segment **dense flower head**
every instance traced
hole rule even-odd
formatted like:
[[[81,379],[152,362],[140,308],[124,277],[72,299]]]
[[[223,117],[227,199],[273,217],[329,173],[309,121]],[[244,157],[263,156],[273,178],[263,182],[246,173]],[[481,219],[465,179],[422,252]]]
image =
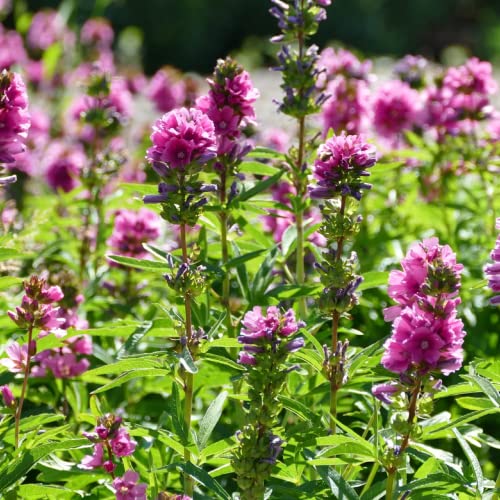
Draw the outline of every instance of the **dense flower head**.
[[[71,191],[80,185],[80,180],[82,172],[87,162],[87,159],[80,145],[72,145],[57,141],[53,141],[48,148],[43,159],[44,175],[48,185],[55,191],[61,190],[66,193]]]
[[[396,373],[416,373],[421,375],[433,370],[448,374],[459,369],[463,360],[462,344],[465,334],[462,321],[457,318],[456,306],[461,302],[457,296],[460,285],[460,276],[463,266],[457,263],[455,254],[448,245],[440,245],[437,238],[430,238],[411,246],[402,263],[403,271],[390,271],[388,295],[398,303],[384,310],[385,319],[394,322],[392,335],[386,343],[382,363],[385,368]]]
[[[464,64],[457,67],[451,67],[447,70],[443,80],[443,86],[447,87],[454,90],[458,93],[470,94],[475,93],[486,95],[496,93],[498,86],[492,74],[492,67],[491,63],[485,61],[481,61],[477,58],[473,57]]]
[[[0,163],[13,163],[17,155],[21,153],[25,150],[25,144],[30,126],[30,116],[28,110],[28,98],[23,80],[17,73],[12,73],[5,70],[0,73]]]
[[[493,262],[486,265],[484,271],[488,279],[488,285],[492,291],[496,293],[500,292],[500,234],[497,238],[495,246],[490,255]],[[500,295],[496,295],[496,296],[490,299],[491,304],[497,305],[500,304]],[[496,218],[496,228],[500,230],[500,218]]]
[[[393,323],[393,333],[390,339],[385,344],[385,352],[382,358],[382,364],[386,369],[398,373],[404,373],[415,370],[421,374],[434,370],[440,371],[446,375],[459,369],[463,360],[463,354],[462,345],[465,334],[462,321],[456,317],[456,312],[453,307],[445,317],[438,317],[433,311],[422,308],[420,304],[416,302],[409,306],[405,307]]]
[[[181,108],[171,111],[155,122],[151,138],[153,146],[148,149],[146,157],[158,174],[163,177],[171,175],[173,171],[185,172],[188,166],[195,162],[203,164],[216,156],[216,141],[214,123],[201,111],[194,108]]]
[[[144,483],[138,483],[139,478],[139,474],[129,469],[125,473],[122,477],[118,477],[113,480],[113,487],[115,490],[116,496],[116,500],[146,500],[146,495],[147,485]]]
[[[359,134],[364,128],[368,116],[369,90],[365,81],[354,79],[348,79],[343,76],[338,76],[329,83],[327,87],[326,92],[328,99],[322,107],[323,130],[325,137],[331,128],[337,134],[344,132],[351,134]]]
[[[402,271],[396,270],[390,271],[389,280],[388,295],[399,304],[385,309],[384,314],[386,320],[392,320],[397,316],[403,307],[410,306],[417,301],[428,296],[440,296],[447,299],[455,298],[460,287],[460,275],[463,269],[463,265],[457,263],[455,252],[447,245],[440,245],[438,238],[432,237],[416,243],[411,246],[401,263]]]
[[[374,99],[373,109],[374,115],[374,125],[377,132],[383,137],[394,140],[402,133],[420,124],[421,120],[421,107],[419,94],[406,83],[399,80],[394,80],[386,83],[379,89]]]
[[[31,48],[43,51],[56,42],[64,42],[65,46],[73,45],[74,41],[74,35],[68,30],[60,13],[51,9],[39,11],[33,16],[27,37],[28,44]]]
[[[253,365],[258,363],[259,354],[264,353],[269,346],[274,354],[281,343],[289,353],[301,348],[304,344],[303,339],[297,338],[290,341],[286,341],[287,337],[293,336],[302,326],[302,322],[297,322],[293,309],[290,309],[283,313],[275,306],[268,307],[267,311],[263,312],[261,306],[255,306],[252,310],[247,312],[242,321],[242,327],[238,341],[243,344],[243,350],[239,356],[239,363]]]
[[[406,55],[395,64],[394,71],[395,75],[403,81],[409,84],[413,88],[420,88],[424,86],[425,82],[425,71],[428,66],[428,61],[423,56],[417,55]]]
[[[373,64],[368,60],[361,62],[354,54],[347,50],[341,48],[336,50],[330,47],[323,50],[320,54],[317,66],[323,71],[318,79],[318,85],[324,88],[329,81],[337,77],[341,76],[347,79],[354,79],[370,81],[370,72]]]
[[[0,70],[9,69],[16,64],[22,64],[26,62],[27,56],[22,37],[16,31],[10,30],[5,30],[0,23]]]
[[[361,178],[370,175],[366,170],[376,164],[376,150],[374,146],[365,142],[361,136],[340,134],[329,139],[319,147],[313,173],[318,185],[310,190],[311,196],[315,198],[333,198],[339,196],[351,196],[357,199],[361,199],[361,190],[371,188],[370,184],[361,182]]]
[[[88,46],[93,46],[102,49],[109,49],[112,44],[114,36],[114,32],[108,20],[104,18],[91,18],[84,23],[81,30],[80,37],[81,43]]]
[[[82,459],[80,467],[84,469],[92,469],[102,467],[108,472],[112,472],[115,468],[113,459],[132,455],[136,447],[136,442],[131,439],[129,434],[121,425],[123,419],[112,414],[107,414],[97,419],[97,424],[93,433],[82,433],[95,445],[93,454]],[[105,462],[103,451],[104,447],[106,450],[107,459]]]
[[[139,211],[125,210],[125,209],[117,211],[115,216],[113,232],[107,243],[113,253],[120,255],[138,258],[143,258],[148,254],[143,247],[143,243],[149,243],[155,241],[160,235],[161,225],[161,218],[154,212],[142,207]]]
[[[181,78],[180,74],[173,68],[167,67],[159,70],[154,74],[147,88],[146,93],[148,97],[155,105],[159,112],[166,113],[183,105],[186,99],[186,84]]]
[[[39,328],[45,330],[49,330],[59,328],[62,322],[58,315],[59,308],[54,306],[54,302],[58,302],[63,298],[63,294],[59,286],[48,286],[45,279],[40,278],[37,276],[33,276],[23,283],[25,294],[22,299],[21,306],[12,311],[8,312],[9,317],[21,328]]]

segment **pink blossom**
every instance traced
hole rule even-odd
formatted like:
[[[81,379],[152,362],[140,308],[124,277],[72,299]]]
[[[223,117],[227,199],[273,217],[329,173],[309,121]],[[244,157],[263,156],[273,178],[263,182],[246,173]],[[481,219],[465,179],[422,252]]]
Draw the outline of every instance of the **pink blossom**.
[[[349,195],[361,200],[361,190],[371,188],[370,184],[361,182],[361,178],[370,175],[366,170],[376,164],[376,150],[374,146],[365,142],[361,136],[343,134],[329,139],[318,148],[317,158],[314,165],[314,177],[318,180],[317,185],[310,190],[311,196],[315,198],[333,198],[341,195],[345,196]]]
[[[28,112],[28,98],[23,80],[17,73],[10,73],[4,70],[0,75],[0,163],[14,163],[15,157],[25,150],[25,144],[30,126],[30,116]]]
[[[378,91],[374,99],[373,109],[374,113],[374,125],[377,132],[383,137],[396,141],[404,131],[410,130],[421,123],[421,108],[420,97],[417,91],[413,89],[406,83],[398,80],[394,80],[386,83]]]
[[[328,47],[321,52],[317,65],[319,69],[324,71],[318,75],[318,87],[325,88],[328,82],[338,76],[342,76],[349,79],[356,79],[369,81],[371,78],[369,73],[373,64],[369,60],[362,62],[352,53],[344,49],[340,49],[336,50],[332,48]]]
[[[322,107],[323,132],[325,136],[331,128],[336,135],[345,132],[351,134],[359,134],[366,126],[369,109],[369,93],[367,83],[362,80],[348,79],[342,76],[338,76],[329,83],[326,90],[326,94],[330,96]]]
[[[182,171],[193,162],[203,163],[216,156],[216,141],[213,122],[203,113],[196,109],[181,108],[168,113],[154,123],[151,138],[153,146],[148,149],[146,158],[153,166],[159,175],[164,176],[172,169]]]
[[[97,468],[103,466],[103,462],[104,450],[102,443],[95,443],[93,454],[90,456],[85,456],[82,460],[80,464],[80,468],[85,469],[92,469]]]
[[[9,69],[16,64],[24,64],[27,60],[27,56],[22,37],[15,31],[5,30],[1,24],[0,27],[0,69]]]
[[[74,36],[65,26],[63,19],[59,13],[51,9],[39,11],[32,17],[31,25],[28,32],[27,39],[28,43],[31,48],[43,51],[56,42],[63,42],[66,48],[71,47],[74,43]]]
[[[113,438],[109,440],[113,452],[117,457],[121,457],[131,455],[135,450],[136,442],[131,439],[130,436],[126,430],[120,427]]]
[[[27,365],[28,353],[28,346],[29,345],[25,344],[21,346],[16,340],[6,347],[7,358],[0,359],[0,363],[7,368],[10,372],[15,373],[24,373],[26,369]]]
[[[491,290],[496,293],[500,292],[500,234],[496,240],[495,246],[490,255],[493,262],[485,266],[484,272],[488,279],[488,285]],[[500,295],[497,295],[490,299],[491,304],[495,305],[500,304]],[[496,218],[496,228],[500,230],[500,218]]]
[[[83,44],[96,47],[102,49],[107,49],[111,47],[113,41],[114,35],[113,29],[107,19],[103,18],[91,18],[86,21],[81,28],[80,39]]]
[[[186,99],[186,86],[184,82],[180,77],[176,70],[167,67],[159,70],[153,76],[146,91],[148,97],[155,105],[159,112],[166,113],[183,105]]]
[[[59,141],[53,141],[47,150],[44,156],[44,168],[46,180],[50,187],[56,191],[61,190],[68,193],[80,185],[80,179],[83,169],[87,162],[87,159],[80,145],[71,145],[65,144]]]
[[[137,473],[129,469],[125,473],[122,477],[115,478],[113,481],[113,487],[116,493],[116,500],[146,500],[146,493],[147,485],[143,483],[136,484],[140,477]]]
[[[282,129],[273,128],[265,130],[262,134],[261,143],[265,146],[273,149],[279,152],[284,153],[287,151],[291,143],[291,139],[288,133]]]

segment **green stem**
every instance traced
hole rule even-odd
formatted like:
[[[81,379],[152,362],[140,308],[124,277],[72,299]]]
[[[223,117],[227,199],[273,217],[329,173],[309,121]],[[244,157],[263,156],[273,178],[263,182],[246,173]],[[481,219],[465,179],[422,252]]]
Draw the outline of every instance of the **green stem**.
[[[498,491],[500,490],[500,471],[499,471],[495,485],[495,490],[497,490],[493,493],[492,500],[499,500],[499,496],[497,492]]]
[[[221,211],[219,215],[220,222],[222,257],[222,266],[225,266],[229,259],[229,254],[227,234],[228,218],[228,214],[226,205],[227,189],[227,177],[226,166],[221,174],[220,183],[220,197]],[[230,303],[230,273],[229,269],[225,269],[223,281],[222,298],[222,304],[226,311],[226,317],[225,321],[227,330],[229,336],[232,336],[232,327]]]
[[[184,389],[185,393],[184,406],[184,418],[187,444],[184,448],[184,458],[186,462],[191,462],[191,454],[189,448],[193,400],[193,392],[194,378],[192,373],[184,371]],[[184,294],[185,312],[185,325],[186,339],[188,350],[192,344],[192,323],[191,300],[191,294],[188,292]],[[188,263],[186,233],[186,224],[182,223],[180,226],[181,245],[183,262]],[[194,488],[194,482],[190,475],[185,472],[184,479],[184,493],[192,498]]]
[[[393,500],[395,482],[396,480],[397,470],[392,470],[394,471],[389,472],[386,484],[386,500]]]
[[[364,486],[360,496],[362,497],[364,494],[371,486],[378,470],[379,468],[379,463],[375,461],[371,469],[370,473]]]
[[[18,405],[15,414],[15,448],[18,449],[19,447],[19,433],[22,410],[28,387],[28,381],[30,370],[30,364],[32,355],[32,351],[31,347],[33,332],[33,325],[31,324],[28,329],[28,349],[23,381],[21,393]]]
[[[337,377],[333,373],[330,382],[330,425],[331,433],[334,434],[336,433],[336,422],[335,420],[337,416],[337,393],[339,388],[337,384]],[[332,321],[331,344],[332,354],[337,351],[338,335],[338,330],[340,315],[337,310],[332,313]]]

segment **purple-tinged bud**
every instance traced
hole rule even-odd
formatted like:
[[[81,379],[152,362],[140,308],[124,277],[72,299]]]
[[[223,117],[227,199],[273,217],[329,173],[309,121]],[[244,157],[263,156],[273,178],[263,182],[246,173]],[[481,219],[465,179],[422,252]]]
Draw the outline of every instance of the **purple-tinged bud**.
[[[12,392],[8,386],[7,385],[3,385],[0,389],[1,391],[4,404],[6,407],[11,408],[15,407],[15,399]]]
[[[97,425],[95,429],[96,432],[99,437],[104,440],[108,438],[109,434],[109,429],[103,425]]]
[[[372,394],[378,399],[383,402],[387,404],[392,404],[393,400],[389,397],[401,391],[401,385],[394,383],[388,383],[386,384],[380,384],[372,387]]]
[[[11,176],[0,177],[0,185],[6,185],[15,183],[17,180],[17,176],[15,175],[9,175]]]
[[[255,357],[251,355],[244,351],[241,351],[239,354],[238,362],[242,364],[251,365],[256,365],[256,361]]]
[[[37,349],[37,345],[35,340],[31,340],[28,344],[28,353],[31,357],[36,355]]]
[[[109,460],[108,460],[104,462],[103,463],[102,465],[105,471],[110,474],[113,473],[116,468],[116,466],[113,461]]]
[[[286,344],[286,347],[289,352],[295,352],[304,347],[305,343],[304,339],[301,337],[299,337],[292,340]]]

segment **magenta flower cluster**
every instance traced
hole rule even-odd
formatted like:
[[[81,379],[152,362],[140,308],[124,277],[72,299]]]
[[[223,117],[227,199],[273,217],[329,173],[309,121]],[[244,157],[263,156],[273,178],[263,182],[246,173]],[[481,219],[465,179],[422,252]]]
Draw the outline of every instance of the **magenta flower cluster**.
[[[161,227],[161,218],[154,212],[143,207],[139,211],[127,210],[125,209],[117,211],[114,221],[113,232],[107,243],[113,253],[124,256],[139,258],[143,258],[148,255],[142,244],[154,242],[160,235]]]
[[[495,246],[491,253],[491,258],[494,263],[487,264],[484,271],[488,279],[488,285],[492,291],[496,293],[500,292],[500,234],[497,238]],[[490,299],[491,304],[496,305],[500,304],[500,295],[497,295]],[[500,230],[500,218],[496,218],[496,228]]]
[[[35,328],[47,331],[59,328],[64,321],[59,316],[59,307],[55,306],[55,303],[60,301],[64,296],[59,286],[47,286],[46,280],[33,276],[23,284],[25,293],[21,302],[21,306],[16,307],[14,311],[8,311],[9,317],[15,322],[17,326],[24,329]]]
[[[412,89],[408,83],[398,80],[388,82],[380,88],[377,94],[373,105],[374,115],[374,126],[377,132],[383,137],[391,140],[397,145],[402,133],[411,130],[416,126],[421,123],[422,109],[421,99],[419,94],[416,90]]]
[[[116,467],[115,459],[132,455],[136,447],[136,442],[132,440],[128,432],[122,426],[122,418],[111,414],[107,414],[99,418],[93,433],[84,432],[83,435],[89,439],[94,445],[93,455],[84,457],[81,462],[80,467],[84,469],[93,469],[102,467],[108,473],[113,474]]]
[[[246,313],[242,321],[243,328],[237,340],[243,345],[243,350],[239,354],[239,362],[243,364],[252,365],[258,365],[259,355],[268,352],[276,352],[278,348],[283,342],[287,351],[293,352],[304,346],[304,338],[297,338],[287,341],[287,338],[293,335],[302,327],[302,323],[296,320],[294,311],[291,308],[282,314],[278,308],[274,306],[269,307],[264,313],[260,306],[255,306],[252,310]]]
[[[435,127],[440,138],[447,133],[453,134],[464,133],[469,133],[473,130],[475,122],[491,117],[492,109],[489,97],[497,91],[498,86],[492,74],[492,67],[490,63],[472,57],[464,65],[457,67],[450,67],[446,72],[441,83],[428,89],[426,93],[426,121],[427,125]]]
[[[139,478],[139,474],[131,470],[127,470],[123,476],[124,477],[118,477],[113,480],[113,486],[116,496],[116,500],[146,500],[147,498],[146,494],[147,486],[145,483],[138,483]]]
[[[15,163],[15,156],[21,153],[25,150],[25,144],[30,126],[30,116],[28,110],[28,98],[23,80],[18,74],[3,70],[0,75],[0,163]]]
[[[83,25],[80,34],[80,39],[81,43],[87,46],[95,47],[101,50],[110,50],[114,37],[114,31],[108,20],[104,18],[90,18]]]
[[[461,302],[457,296],[460,285],[460,274],[464,266],[456,262],[456,256],[448,245],[440,245],[437,238],[430,238],[412,245],[402,263],[402,271],[392,271],[389,278],[389,296],[396,301],[398,305],[387,308],[384,312],[385,319],[393,322],[393,334],[385,344],[385,352],[382,358],[382,363],[385,368],[396,373],[417,374],[421,375],[435,370],[446,375],[459,369],[463,359],[462,345],[465,334],[462,321],[458,319],[456,307]]]
[[[163,68],[156,72],[149,83],[146,93],[149,98],[155,105],[159,112],[166,113],[183,105],[186,99],[187,90],[185,82],[177,76],[174,70],[170,71],[169,68]]]
[[[208,94],[197,99],[196,104],[197,108],[207,114],[214,124],[216,134],[218,138],[218,154],[222,155],[230,152],[233,146],[233,141],[241,135],[241,128],[249,124],[255,123],[255,115],[254,104],[260,93],[253,85],[249,74],[229,58],[225,60],[219,60],[216,66],[213,79],[208,80],[210,89]]]
[[[339,196],[351,196],[358,200],[361,199],[363,189],[370,189],[371,185],[361,181],[361,178],[369,175],[367,169],[373,166],[376,162],[376,150],[374,146],[365,142],[361,136],[343,134],[329,139],[318,148],[318,152],[313,171],[318,186],[311,188],[310,193],[313,198],[333,198]]]
[[[168,113],[154,123],[151,138],[153,146],[148,149],[146,158],[161,177],[168,177],[177,171],[181,174],[185,173],[188,166],[195,162],[200,164],[208,161],[216,156],[216,136],[213,122],[200,110],[193,108],[179,108]]]

